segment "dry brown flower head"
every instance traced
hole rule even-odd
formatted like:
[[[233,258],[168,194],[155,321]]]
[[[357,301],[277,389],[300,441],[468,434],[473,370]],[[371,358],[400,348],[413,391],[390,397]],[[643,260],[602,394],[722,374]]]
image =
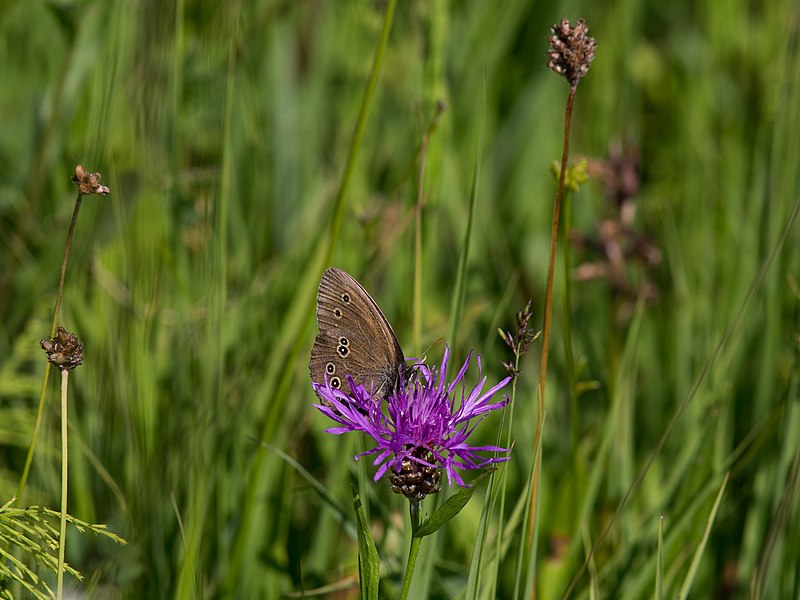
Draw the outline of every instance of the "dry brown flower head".
[[[110,189],[106,186],[99,183],[102,175],[98,172],[87,172],[82,165],[78,164],[75,168],[75,175],[70,179],[78,185],[80,193],[84,195],[97,194],[106,195],[110,193]]]

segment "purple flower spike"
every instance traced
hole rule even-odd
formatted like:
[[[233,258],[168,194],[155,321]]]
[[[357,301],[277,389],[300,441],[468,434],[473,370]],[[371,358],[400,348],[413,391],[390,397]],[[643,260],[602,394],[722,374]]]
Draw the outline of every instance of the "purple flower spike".
[[[426,494],[438,492],[439,469],[444,469],[451,484],[467,487],[457,469],[477,469],[487,465],[508,460],[508,456],[484,457],[481,452],[509,453],[509,449],[493,446],[470,446],[467,442],[475,427],[490,412],[507,405],[508,397],[493,401],[493,396],[509,383],[512,377],[507,377],[485,391],[486,378],[482,376],[480,356],[478,360],[479,382],[469,390],[463,381],[471,359],[470,354],[452,382],[446,382],[449,351],[447,347],[439,370],[419,363],[413,367],[417,372],[415,381],[403,389],[398,389],[386,399],[385,406],[362,385],[357,385],[348,377],[352,393],[348,394],[327,384],[311,383],[322,402],[314,406],[339,425],[326,430],[334,435],[353,431],[362,431],[375,439],[376,447],[356,456],[375,455],[374,463],[378,468],[374,477],[376,481],[389,472],[393,491],[420,501]],[[460,399],[457,389],[461,384]]]

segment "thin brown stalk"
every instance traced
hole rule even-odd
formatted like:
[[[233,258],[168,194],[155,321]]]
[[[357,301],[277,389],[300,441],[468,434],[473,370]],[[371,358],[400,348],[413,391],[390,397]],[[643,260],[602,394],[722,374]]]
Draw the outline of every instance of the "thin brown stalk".
[[[563,196],[569,149],[569,133],[576,89],[577,84],[570,86],[565,113],[564,138],[558,187],[554,207],[551,235],[551,241],[545,297],[542,338],[542,350],[540,366],[538,395],[539,403],[537,415],[534,443],[534,448],[539,448],[545,409],[545,394],[552,312],[552,296],[561,207]],[[541,454],[538,453],[532,481],[532,488],[531,501],[529,510],[532,517],[529,521],[528,536],[528,546],[530,551],[533,540],[534,527],[537,521],[536,514],[538,503],[538,498],[541,463]],[[535,598],[535,585],[531,593],[531,598]]]
[[[62,262],[59,285],[57,292],[49,338],[53,338],[56,334],[58,319],[63,296],[63,292],[69,256],[75,228],[81,204],[83,194],[79,190],[73,212],[66,241],[64,254]],[[44,401],[51,368],[51,362],[46,363],[35,421],[34,428],[16,498],[20,501],[26,485],[42,421]]]

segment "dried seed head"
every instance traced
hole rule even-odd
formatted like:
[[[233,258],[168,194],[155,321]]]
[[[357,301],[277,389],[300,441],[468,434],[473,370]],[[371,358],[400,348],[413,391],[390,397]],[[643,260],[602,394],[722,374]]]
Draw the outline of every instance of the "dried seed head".
[[[77,184],[81,194],[85,195],[96,194],[106,195],[110,193],[110,189],[106,186],[99,183],[102,174],[96,172],[94,173],[86,172],[83,166],[79,164],[75,168],[75,175],[70,179]]]
[[[71,370],[83,363],[83,345],[75,334],[68,332],[61,326],[59,325],[56,336],[49,340],[44,339],[40,341],[40,346],[47,353],[48,361],[62,370]]]
[[[430,494],[436,493],[440,490],[439,483],[441,472],[436,468],[418,463],[406,457],[402,461],[401,472],[391,471],[390,478],[393,492],[403,495],[411,500],[420,501]],[[426,455],[423,460],[430,461],[434,458],[422,447],[414,451],[414,455]]]
[[[588,71],[595,56],[596,40],[588,36],[588,27],[583,19],[578,20],[573,28],[565,17],[559,24],[554,24],[551,28],[553,35],[549,38],[550,48],[547,53],[548,59],[548,68],[565,77],[571,86],[576,86],[580,80]]]
[[[514,333],[498,329],[501,337],[516,356],[522,355],[528,351],[533,343],[539,336],[541,332],[535,330],[529,326],[529,322],[532,316],[531,303],[530,298],[525,306],[516,313],[517,331]],[[518,375],[519,373],[512,362],[501,361],[505,368],[514,376]]]

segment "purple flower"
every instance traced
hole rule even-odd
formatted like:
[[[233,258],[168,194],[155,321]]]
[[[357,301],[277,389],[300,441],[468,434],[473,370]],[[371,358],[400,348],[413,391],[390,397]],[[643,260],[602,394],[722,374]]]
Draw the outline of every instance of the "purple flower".
[[[325,431],[337,435],[352,431],[362,431],[375,439],[376,447],[356,456],[375,455],[374,463],[378,468],[374,477],[376,481],[390,471],[394,491],[418,499],[438,490],[439,468],[446,471],[449,482],[468,487],[456,469],[475,469],[507,460],[509,456],[481,457],[478,452],[508,452],[508,449],[495,446],[469,446],[467,441],[477,424],[490,412],[507,405],[508,397],[492,402],[493,395],[507,385],[512,377],[507,377],[485,392],[480,360],[478,356],[479,381],[467,394],[466,385],[462,385],[459,402],[457,388],[464,378],[471,358],[471,352],[451,384],[446,381],[449,351],[446,347],[440,370],[436,371],[421,363],[414,365],[416,380],[404,389],[399,389],[387,398],[385,406],[362,385],[357,385],[348,377],[352,395],[328,385],[311,383],[323,403],[314,406],[339,425]],[[427,478],[427,484],[418,481]]]

